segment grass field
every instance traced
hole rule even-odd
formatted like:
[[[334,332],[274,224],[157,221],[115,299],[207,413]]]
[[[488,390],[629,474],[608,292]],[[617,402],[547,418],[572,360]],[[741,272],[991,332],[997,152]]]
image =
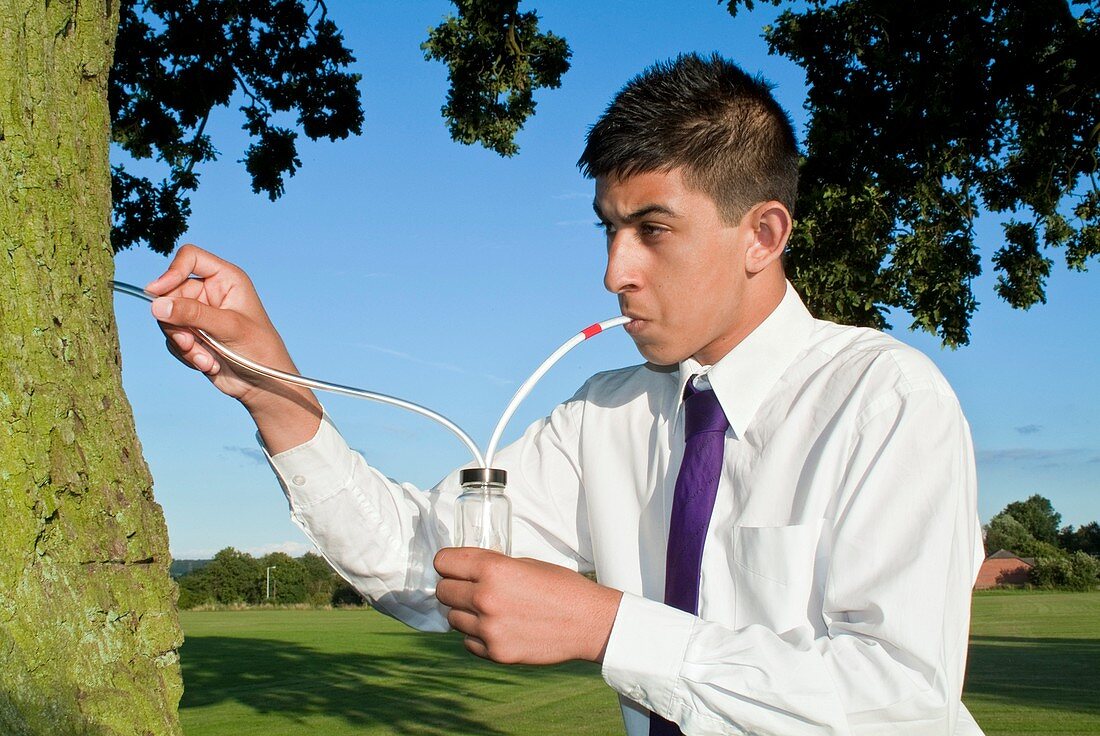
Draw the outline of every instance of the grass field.
[[[1008,591],[979,593],[974,596],[968,672],[964,700],[988,736],[1015,734],[1040,734],[1047,736],[1100,734],[1100,593],[1072,593]]]
[[[494,665],[466,654],[458,635],[420,634],[371,610],[250,610],[218,612],[185,612],[180,614],[187,639],[181,654],[185,685],[181,716],[186,736],[330,736],[384,734],[446,735],[479,734],[613,734],[622,730],[615,694],[602,682],[597,666],[579,662],[551,668],[513,668]]]
[[[602,683],[597,666],[577,663],[551,668],[510,668],[483,662],[466,654],[457,635],[421,635],[372,611],[249,610],[221,612],[185,612],[180,616],[188,639],[181,653],[186,691],[180,711],[187,736],[328,736],[384,734],[435,735],[571,734],[586,735],[622,733],[615,695]],[[979,593],[974,600],[971,650],[965,701],[989,736],[1013,734],[1100,734],[1100,593]]]

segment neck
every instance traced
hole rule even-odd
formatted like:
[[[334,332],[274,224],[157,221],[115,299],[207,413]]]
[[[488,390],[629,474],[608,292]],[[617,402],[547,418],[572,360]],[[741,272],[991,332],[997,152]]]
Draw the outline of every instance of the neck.
[[[745,310],[742,318],[734,329],[705,347],[692,357],[702,365],[713,365],[730,352],[772,314],[782,301],[786,290],[786,281],[784,273],[780,270],[774,275],[757,274],[757,279],[749,279],[744,295]]]

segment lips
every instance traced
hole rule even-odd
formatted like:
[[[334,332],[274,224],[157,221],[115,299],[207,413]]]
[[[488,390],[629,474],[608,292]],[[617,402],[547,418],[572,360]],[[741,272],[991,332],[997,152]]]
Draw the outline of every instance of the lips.
[[[624,330],[629,334],[633,336],[643,329],[648,319],[643,317],[637,312],[626,305],[624,300],[620,299],[620,311],[623,316],[631,319],[632,321],[624,326]]]

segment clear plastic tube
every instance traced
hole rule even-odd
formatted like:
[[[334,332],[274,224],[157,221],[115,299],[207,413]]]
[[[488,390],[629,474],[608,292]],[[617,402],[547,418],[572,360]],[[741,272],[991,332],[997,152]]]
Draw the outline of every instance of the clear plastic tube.
[[[506,408],[494,430],[485,457],[485,468],[491,468],[499,442],[508,423],[520,404],[549,369],[567,353],[578,345],[603,331],[632,321],[630,317],[621,316],[593,324],[570,338],[549,356],[521,386],[514,395]]]
[[[444,416],[418,404],[384,394],[288,373],[265,366],[240,355],[199,329],[195,329],[196,334],[213,349],[235,364],[255,373],[294,385],[346,395],[394,406],[420,414],[439,423],[455,434],[472,453],[476,462],[482,467],[486,466],[480,450],[471,437],[456,424]],[[112,281],[112,286],[116,291],[151,302],[158,297],[140,288],[120,281]]]
[[[551,367],[573,348],[590,338],[608,329],[631,322],[630,318],[621,316],[593,324],[570,338],[549,356],[521,386],[514,395],[497,423],[484,457],[473,439],[456,424],[444,416],[423,406],[392,396],[285,372],[265,366],[238,354],[200,329],[193,330],[203,342],[231,362],[249,371],[291,384],[373,401],[412,411],[435,421],[448,429],[471,451],[478,466],[487,469],[491,468],[499,442],[508,423],[521,403]],[[115,291],[150,302],[158,297],[137,286],[114,280],[111,285]]]

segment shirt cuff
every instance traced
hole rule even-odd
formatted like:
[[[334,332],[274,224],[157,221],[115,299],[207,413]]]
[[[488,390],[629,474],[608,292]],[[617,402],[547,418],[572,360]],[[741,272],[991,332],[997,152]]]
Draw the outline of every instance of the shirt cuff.
[[[280,482],[292,508],[303,508],[323,501],[343,489],[350,481],[354,467],[355,455],[339,432],[326,411],[314,436],[304,443],[275,455],[269,453],[257,431],[256,439]]]
[[[603,660],[602,675],[609,686],[628,698],[665,717],[671,714],[673,697],[696,617],[678,609],[625,592],[622,597]]]

